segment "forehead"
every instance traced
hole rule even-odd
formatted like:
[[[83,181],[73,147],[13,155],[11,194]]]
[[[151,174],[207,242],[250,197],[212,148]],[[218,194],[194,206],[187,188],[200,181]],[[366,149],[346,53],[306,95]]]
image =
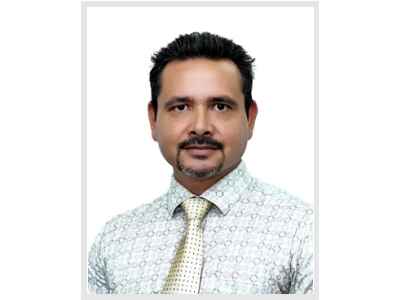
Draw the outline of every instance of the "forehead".
[[[207,98],[215,96],[226,95],[238,100],[244,99],[242,92],[242,84],[240,72],[236,65],[231,60],[225,59],[214,60],[205,58],[193,58],[195,59],[178,60],[168,63],[161,74],[161,88],[159,100],[175,97]]]

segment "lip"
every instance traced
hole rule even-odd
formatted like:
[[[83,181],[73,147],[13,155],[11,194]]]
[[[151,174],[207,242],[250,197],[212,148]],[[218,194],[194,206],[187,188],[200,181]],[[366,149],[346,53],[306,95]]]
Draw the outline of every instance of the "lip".
[[[184,150],[189,151],[187,152],[194,156],[207,156],[211,155],[214,151],[218,150],[217,148],[209,147],[186,147],[188,148],[184,148]]]
[[[183,149],[190,150],[194,149],[207,150],[217,150],[217,148],[209,146],[203,146],[205,147],[197,146],[190,146]]]

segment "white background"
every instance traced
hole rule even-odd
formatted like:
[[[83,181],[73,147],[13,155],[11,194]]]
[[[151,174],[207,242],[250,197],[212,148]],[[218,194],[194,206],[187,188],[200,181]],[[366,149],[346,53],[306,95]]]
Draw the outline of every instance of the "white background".
[[[103,224],[117,214],[152,201],[168,189],[172,170],[161,155],[157,144],[152,140],[147,119],[147,104],[150,100],[149,72],[152,65],[150,59],[151,55],[183,33],[209,31],[232,39],[246,49],[256,60],[256,65],[253,96],[258,103],[259,111],[254,134],[243,157],[250,172],[263,180],[285,189],[309,203],[314,202],[314,9],[310,7],[113,7],[88,7],[87,20],[87,150],[87,185],[88,237],[89,247]],[[157,24],[147,21],[151,19],[157,20]]]
[[[26,1],[2,2],[0,9],[0,104],[0,189],[1,267],[0,278],[2,299],[80,299],[81,277],[80,144],[80,1]],[[400,165],[399,122],[400,78],[399,5],[397,1],[382,1],[329,0],[320,2],[320,269],[320,299],[398,299],[399,241],[399,173]]]

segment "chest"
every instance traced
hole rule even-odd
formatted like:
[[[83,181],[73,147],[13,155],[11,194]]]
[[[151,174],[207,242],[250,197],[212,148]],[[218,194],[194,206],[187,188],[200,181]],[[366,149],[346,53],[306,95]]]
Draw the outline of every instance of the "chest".
[[[211,294],[257,294],[280,293],[290,286],[290,236],[284,237],[277,227],[266,228],[261,224],[246,222],[234,222],[214,220],[207,222],[204,227],[204,262],[200,293]],[[173,223],[156,224],[150,229],[139,231],[135,234],[127,235],[116,244],[114,250],[108,253],[106,264],[108,283],[113,293],[122,294],[157,294],[161,290],[175,255],[177,247],[185,232],[185,224],[179,220]]]

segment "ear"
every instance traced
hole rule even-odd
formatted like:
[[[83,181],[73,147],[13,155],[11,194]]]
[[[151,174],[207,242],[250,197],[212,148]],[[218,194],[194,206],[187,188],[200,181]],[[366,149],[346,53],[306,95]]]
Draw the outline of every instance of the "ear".
[[[249,136],[248,139],[252,139],[250,138],[252,137],[255,124],[256,119],[258,112],[258,108],[257,103],[253,100],[249,108],[248,119],[249,132]]]
[[[147,111],[148,109],[148,118],[150,125],[152,137],[154,141],[157,141],[157,137],[156,120],[156,113],[152,104],[151,101],[148,104]]]

